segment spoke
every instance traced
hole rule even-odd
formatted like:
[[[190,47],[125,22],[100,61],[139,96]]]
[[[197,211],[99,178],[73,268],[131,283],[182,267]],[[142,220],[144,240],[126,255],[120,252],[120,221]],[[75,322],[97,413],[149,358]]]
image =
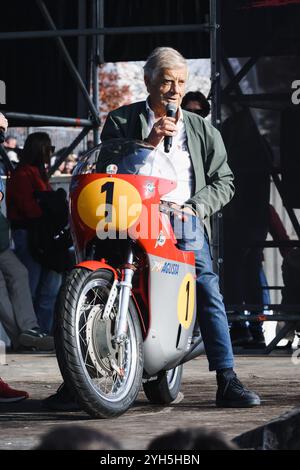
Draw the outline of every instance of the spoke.
[[[90,304],[88,303],[84,303],[80,306],[80,310],[85,311],[90,308]]]
[[[85,347],[87,348],[87,344],[86,341],[80,333],[79,332],[79,336],[82,341],[83,342]]]
[[[87,321],[86,310],[88,309],[84,309],[83,314],[84,319],[85,323],[86,326]]]
[[[99,372],[97,368],[96,369],[96,375],[98,380],[100,381],[101,376],[100,378],[99,376]]]
[[[104,392],[107,393],[106,391],[107,381],[107,376],[105,376],[104,388]]]
[[[111,392],[113,392],[114,388],[117,386],[118,376],[117,372],[115,371],[113,374],[112,379],[112,383]]]
[[[99,293],[98,291],[95,291],[95,289],[92,289],[92,290],[94,293],[97,298],[98,296],[98,299],[102,302],[103,302],[103,298]]]
[[[79,335],[86,326],[87,324],[87,321],[86,321],[83,326],[79,329]]]
[[[89,349],[90,341],[89,341],[86,348],[86,353],[84,361],[85,365],[87,361],[87,357],[89,353]]]

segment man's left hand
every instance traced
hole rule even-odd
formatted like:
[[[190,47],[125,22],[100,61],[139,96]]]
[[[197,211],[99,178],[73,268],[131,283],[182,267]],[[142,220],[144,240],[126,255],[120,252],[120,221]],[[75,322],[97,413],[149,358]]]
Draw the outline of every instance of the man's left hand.
[[[184,206],[186,205],[181,206],[175,203],[171,205],[171,208],[174,208],[176,211],[176,216],[180,219],[184,221],[186,221],[188,217],[186,216],[190,215],[197,216],[197,214],[195,210],[189,205]]]

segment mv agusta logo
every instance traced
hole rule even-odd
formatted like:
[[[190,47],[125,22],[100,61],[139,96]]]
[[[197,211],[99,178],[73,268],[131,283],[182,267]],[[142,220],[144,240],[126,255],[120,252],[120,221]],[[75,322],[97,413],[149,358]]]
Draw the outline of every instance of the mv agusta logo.
[[[174,275],[178,275],[179,271],[179,264],[175,263],[171,263],[162,261],[156,261],[152,269],[153,272],[160,272],[166,274]]]

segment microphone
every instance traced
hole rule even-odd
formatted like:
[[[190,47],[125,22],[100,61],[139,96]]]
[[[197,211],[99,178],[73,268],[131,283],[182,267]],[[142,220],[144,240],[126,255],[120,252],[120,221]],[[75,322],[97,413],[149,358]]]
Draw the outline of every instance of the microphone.
[[[172,103],[168,103],[166,107],[166,116],[169,117],[175,117],[177,110],[177,109],[176,105]],[[172,136],[165,136],[164,139],[164,150],[167,154],[169,152],[172,145]]]

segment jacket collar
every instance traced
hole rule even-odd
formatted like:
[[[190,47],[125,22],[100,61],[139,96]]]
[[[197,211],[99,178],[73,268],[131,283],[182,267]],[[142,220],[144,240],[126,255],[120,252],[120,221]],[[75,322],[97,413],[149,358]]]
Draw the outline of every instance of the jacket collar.
[[[145,101],[141,103],[141,108],[139,112],[139,117],[141,128],[141,132],[142,140],[146,139],[148,136],[148,129],[147,118],[146,101]]]

